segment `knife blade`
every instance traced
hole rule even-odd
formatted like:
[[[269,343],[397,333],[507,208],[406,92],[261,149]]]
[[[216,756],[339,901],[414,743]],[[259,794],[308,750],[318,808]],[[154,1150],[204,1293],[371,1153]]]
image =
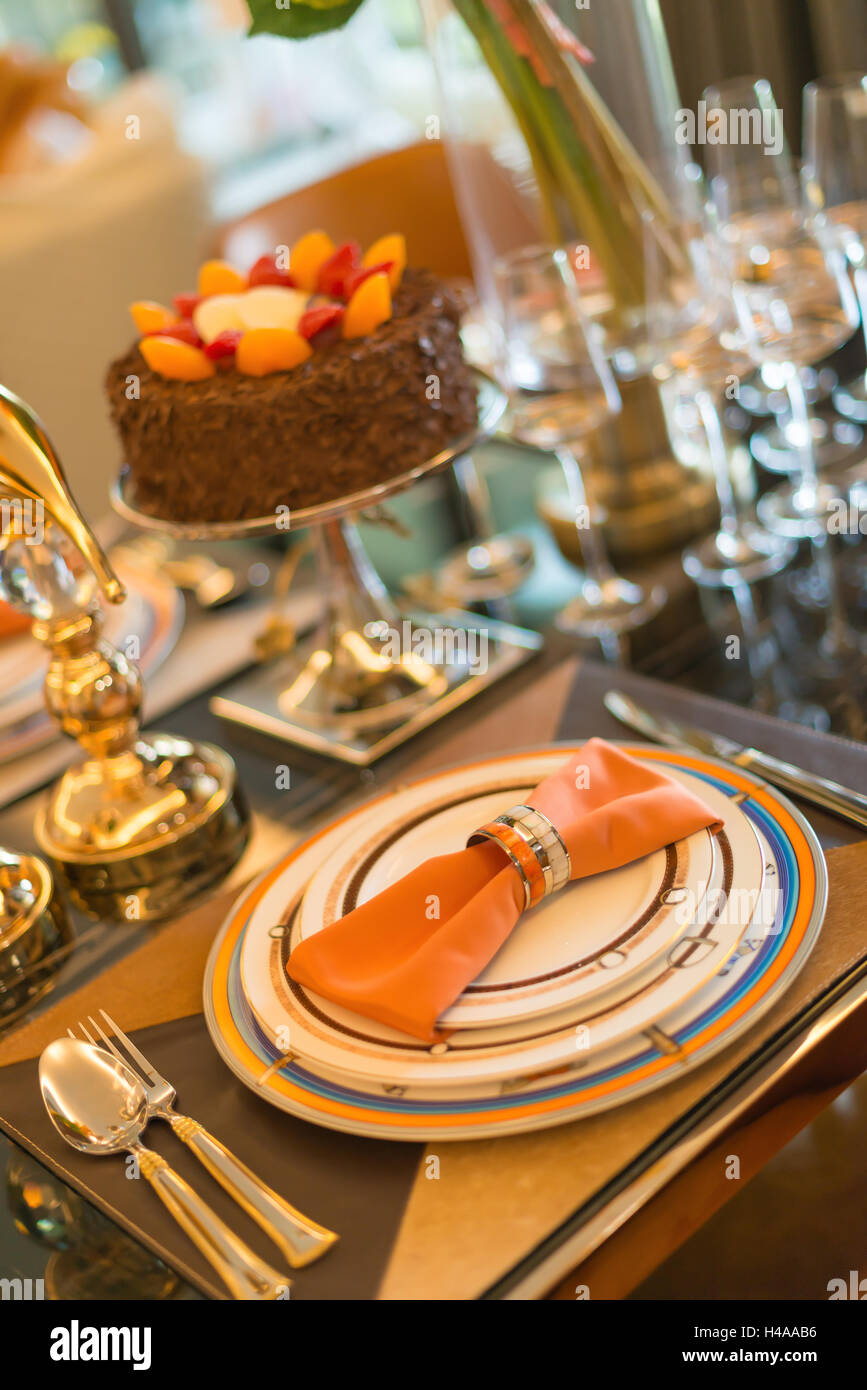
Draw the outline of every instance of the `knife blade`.
[[[743,745],[725,736],[684,725],[667,717],[653,714],[623,692],[612,689],[604,697],[605,708],[619,721],[656,742],[673,747],[687,747],[699,752],[712,755],[745,770],[755,773],[779,788],[867,830],[867,796],[830,779],[814,774],[753,747]]]

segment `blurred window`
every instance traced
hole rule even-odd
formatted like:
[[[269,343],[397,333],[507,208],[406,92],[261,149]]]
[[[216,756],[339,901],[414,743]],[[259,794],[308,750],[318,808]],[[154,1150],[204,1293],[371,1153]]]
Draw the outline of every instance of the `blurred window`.
[[[424,48],[417,0],[368,0],[345,30],[296,43],[269,36],[245,37],[250,18],[243,0],[33,0],[25,7],[17,0],[0,0],[0,44],[24,43],[71,63],[70,82],[97,99],[118,86],[132,67],[147,66],[169,79],[177,93],[176,115],[181,143],[215,170],[215,212],[219,218],[233,216],[377,152],[409,143],[423,133],[426,118],[437,109],[432,70]]]

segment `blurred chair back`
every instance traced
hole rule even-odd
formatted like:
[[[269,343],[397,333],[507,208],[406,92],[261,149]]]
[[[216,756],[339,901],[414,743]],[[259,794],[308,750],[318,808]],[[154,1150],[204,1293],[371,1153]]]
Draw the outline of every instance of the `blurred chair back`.
[[[290,244],[308,230],[323,228],[339,243],[353,239],[366,246],[385,233],[398,230],[406,235],[411,263],[450,278],[473,278],[470,257],[457,210],[443,145],[438,141],[425,141],[380,155],[292,193],[223,226],[218,235],[217,253],[242,267],[279,245]],[[522,216],[513,191],[487,151],[478,147],[478,176],[489,184],[489,195],[505,219]]]

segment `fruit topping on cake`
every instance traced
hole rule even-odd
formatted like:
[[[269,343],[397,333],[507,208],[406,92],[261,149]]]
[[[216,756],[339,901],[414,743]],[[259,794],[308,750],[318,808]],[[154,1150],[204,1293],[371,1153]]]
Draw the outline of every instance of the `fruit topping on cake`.
[[[315,231],[302,236],[290,250],[286,265],[279,254],[261,256],[245,274],[224,260],[211,259],[200,267],[196,292],[175,295],[172,308],[153,301],[137,301],[129,309],[141,337],[139,347],[150,368],[165,378],[190,382],[205,380],[218,370],[257,376],[291,370],[339,338],[352,339],[368,336],[392,317],[392,297],[399,287],[406,263],[405,239],[399,234],[384,235],[365,251],[354,241],[336,245],[325,232]]]
[[[263,327],[250,329],[242,335],[236,351],[236,365],[239,371],[248,376],[264,376],[274,372],[290,370],[308,359],[313,351],[308,341],[290,327]]]
[[[200,348],[191,346],[167,335],[154,334],[147,337],[140,342],[140,350],[149,367],[163,377],[184,381],[200,381],[213,376],[216,370],[214,364]]]
[[[297,287],[310,293],[315,292],[320,269],[328,261],[335,249],[334,243],[326,233],[319,231],[313,231],[303,236],[293,247],[290,254],[291,273]]]
[[[348,303],[343,321],[342,332],[344,338],[356,338],[366,336],[391,317],[392,311],[391,293],[388,276],[381,272],[376,272],[360,284],[354,290]]]

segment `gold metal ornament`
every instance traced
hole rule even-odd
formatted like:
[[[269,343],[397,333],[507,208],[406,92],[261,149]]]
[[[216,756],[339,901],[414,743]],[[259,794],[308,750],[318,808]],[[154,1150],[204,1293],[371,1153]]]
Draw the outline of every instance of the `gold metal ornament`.
[[[45,685],[46,705],[64,732],[78,743],[86,756],[59,779],[34,824],[38,844],[59,869],[76,903],[91,914],[112,919],[147,920],[165,916],[224,877],[240,857],[249,835],[249,817],[231,758],[218,747],[164,733],[140,734],[141,682],[137,666],[103,638],[99,593],[112,604],[125,601],[125,590],[72,499],[58,458],[39,421],[24,402],[0,385],[0,596],[32,619],[32,631],[51,653]]]
[[[49,865],[36,855],[0,849],[0,1032],[18,1021],[37,999],[50,989],[57,973],[69,954],[74,939],[72,928],[56,891]]]

